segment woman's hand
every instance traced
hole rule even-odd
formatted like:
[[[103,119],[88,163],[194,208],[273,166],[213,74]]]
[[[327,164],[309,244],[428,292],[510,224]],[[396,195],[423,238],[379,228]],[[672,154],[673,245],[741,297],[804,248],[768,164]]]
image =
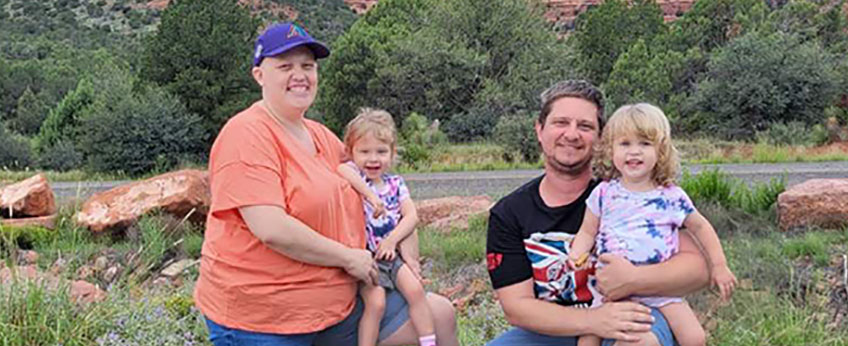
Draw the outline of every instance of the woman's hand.
[[[367,284],[373,285],[377,285],[377,276],[378,270],[370,252],[364,249],[349,249],[349,253],[344,270],[350,275]]]
[[[376,258],[381,260],[388,261],[394,260],[396,253],[397,243],[390,238],[386,238],[381,241],[376,252]]]

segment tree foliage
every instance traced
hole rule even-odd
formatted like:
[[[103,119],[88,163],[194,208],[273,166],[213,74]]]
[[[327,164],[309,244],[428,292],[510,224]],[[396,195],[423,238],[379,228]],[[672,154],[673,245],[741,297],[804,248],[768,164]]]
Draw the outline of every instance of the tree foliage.
[[[706,79],[700,83],[694,98],[704,130],[728,138],[751,139],[755,132],[767,129],[771,123],[799,121],[810,126],[822,120],[822,110],[834,102],[838,91],[840,78],[837,74],[837,57],[825,50],[815,41],[803,42],[798,36],[781,32],[765,33],[754,31],[730,42],[727,46],[717,50],[710,60]]]
[[[197,159],[195,155],[203,146],[203,131],[198,116],[188,113],[178,99],[157,87],[149,87],[125,98],[111,109],[101,108],[83,120],[81,127],[85,135],[80,140],[80,146],[89,168],[95,171],[111,172],[120,171],[135,177],[150,172],[163,172],[175,167],[183,161]]]
[[[567,51],[557,40],[551,27],[541,16],[540,3],[521,0],[487,1],[481,0],[434,1],[430,0],[396,0],[381,2],[352,27],[350,31],[337,40],[334,51],[322,72],[323,84],[319,107],[330,127],[338,130],[352,117],[356,108],[369,105],[377,105],[390,111],[401,124],[409,113],[417,112],[430,118],[446,121],[445,128],[448,133],[462,133],[451,130],[453,121],[471,113],[477,119],[490,116],[493,120],[477,122],[490,125],[481,132],[488,135],[498,116],[537,106],[537,94],[554,80],[565,78],[570,70]]]
[[[247,9],[241,6],[234,0],[180,0],[172,2],[162,14],[159,30],[146,41],[141,72],[142,78],[157,83],[171,93],[178,96],[190,112],[200,115],[208,138],[212,138],[234,112],[256,99],[258,94],[250,75],[252,45],[255,39],[259,22],[251,16]]]
[[[663,22],[663,13],[657,4],[651,0],[637,0],[633,1],[619,0],[607,0],[578,17],[576,21],[576,29],[573,36],[574,44],[583,72],[587,79],[597,84],[605,82],[619,56],[623,53],[633,44],[640,39],[651,41],[653,37],[665,31],[666,27]]]

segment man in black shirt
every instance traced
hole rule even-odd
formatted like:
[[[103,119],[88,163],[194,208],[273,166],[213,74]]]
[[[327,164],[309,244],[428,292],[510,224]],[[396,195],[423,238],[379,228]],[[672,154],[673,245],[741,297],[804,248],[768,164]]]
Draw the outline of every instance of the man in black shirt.
[[[681,232],[679,253],[666,262],[636,267],[623,258],[607,253],[597,259],[605,264],[604,269],[572,272],[566,270],[561,259],[571,237],[580,228],[585,210],[585,201],[598,182],[592,178],[591,162],[593,146],[599,138],[603,124],[603,94],[589,82],[572,80],[555,84],[541,95],[542,109],[535,128],[545,161],[545,173],[524,185],[502,199],[491,209],[487,239],[487,264],[492,283],[508,321],[515,327],[492,341],[489,345],[563,345],[576,344],[577,336],[591,334],[606,338],[605,345],[617,339],[617,344],[648,345],[672,345],[674,341],[667,323],[659,312],[637,303],[617,300],[633,295],[682,296],[702,288],[707,282],[708,274],[705,260],[689,236]],[[595,289],[605,297],[603,306],[596,298]]]

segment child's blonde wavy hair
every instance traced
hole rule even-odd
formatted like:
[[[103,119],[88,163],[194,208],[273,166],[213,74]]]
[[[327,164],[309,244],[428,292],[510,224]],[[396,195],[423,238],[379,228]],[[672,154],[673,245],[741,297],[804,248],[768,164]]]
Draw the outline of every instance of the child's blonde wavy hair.
[[[657,185],[666,186],[673,184],[680,167],[678,153],[671,140],[669,121],[661,109],[648,103],[639,103],[620,107],[614,112],[604,128],[600,144],[595,148],[594,163],[595,175],[604,180],[619,178],[621,174],[613,163],[613,145],[616,138],[631,134],[650,141],[654,144],[657,152],[657,162],[652,171],[652,179]]]
[[[396,148],[397,142],[397,130],[391,114],[384,110],[371,108],[360,108],[356,117],[349,122],[346,126],[343,139],[346,149],[346,153],[350,158],[353,147],[358,140],[364,136],[369,134],[374,136],[379,140],[388,143],[393,152]]]

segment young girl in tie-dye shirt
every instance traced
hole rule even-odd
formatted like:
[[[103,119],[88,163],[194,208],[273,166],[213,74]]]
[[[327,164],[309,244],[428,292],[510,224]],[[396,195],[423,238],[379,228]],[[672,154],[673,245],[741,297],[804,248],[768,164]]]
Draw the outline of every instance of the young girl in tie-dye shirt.
[[[427,302],[423,285],[397,252],[398,244],[413,233],[417,218],[415,205],[401,176],[389,173],[396,154],[397,136],[392,116],[387,111],[365,108],[346,126],[344,138],[347,153],[351,161],[340,165],[337,170],[367,201],[365,205],[367,247],[374,255],[379,272],[377,285],[362,284],[360,290],[365,306],[359,326],[358,346],[376,345],[379,334],[380,321],[385,309],[386,289],[399,291],[408,302],[410,319],[419,337],[419,346],[436,346],[433,315]]]
[[[642,103],[620,107],[612,116],[603,131],[602,141],[595,166],[603,181],[592,192],[587,201],[587,208],[582,225],[571,245],[568,264],[572,268],[582,267],[589,252],[593,249],[596,256],[607,253],[622,256],[636,265],[660,263],[670,258],[678,251],[678,229],[685,226],[703,245],[710,260],[712,282],[719,287],[722,299],[729,299],[737,280],[729,269],[719,240],[712,226],[694,207],[685,192],[673,182],[679,168],[677,153],[671,142],[669,122],[663,112],[653,105]],[[630,297],[629,299],[660,310],[666,318],[677,341],[682,345],[704,345],[705,333],[694,313],[681,297]],[[596,345],[601,341],[597,336],[589,335],[580,338],[578,345]]]

